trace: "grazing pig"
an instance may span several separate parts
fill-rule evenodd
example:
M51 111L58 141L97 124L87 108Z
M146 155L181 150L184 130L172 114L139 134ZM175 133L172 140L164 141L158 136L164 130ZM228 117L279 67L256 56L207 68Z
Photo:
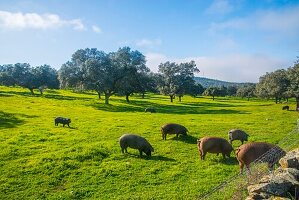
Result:
M249 135L243 131L238 129L233 129L229 131L228 134L229 139L231 144L232 144L232 141L236 140L240 140L242 143L242 145L244 141L248 141L248 137Z
M154 152L154 150L150 143L144 138L140 136L133 134L125 134L121 136L119 140L122 153L126 152L127 154L127 147L133 148L134 149L138 149L140 153L140 156L142 156L142 152L144 152L147 156L151 156L151 152Z
M145 111L146 112L156 113L156 110L153 108L146 108Z
M284 106L283 105L282 110L289 110L289 106Z
M178 124L173 123L170 123L166 124L161 127L162 139L166 140L167 133L168 134L176 134L176 137L178 137L178 134L187 135L188 130L183 126Z
M230 157L231 152L233 151L233 147L232 146L228 141L223 138L215 137L208 137L208 136L197 140L198 152L199 150L201 160L204 160L205 158L206 153L215 153L218 155L220 152L223 156L224 159L226 157L224 156Z
M67 126L70 127L69 124L70 122L71 124L71 119L69 118L60 117L56 117L55 120L55 126L58 126L59 123L63 124L63 128L65 125L65 124L69 125Z
M249 165L257 159L259 159L259 161L268 163L269 168L273 167L274 164L278 162L279 159L285 155L285 151L283 150L279 147L275 145L269 143L263 142L253 142L245 144L244 144L239 147L236 151L236 156L240 166L240 173L242 174L244 166L245 165L249 171Z

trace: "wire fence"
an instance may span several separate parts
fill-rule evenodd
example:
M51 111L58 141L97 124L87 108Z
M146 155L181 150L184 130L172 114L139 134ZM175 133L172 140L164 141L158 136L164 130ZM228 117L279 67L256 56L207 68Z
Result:
M236 174L227 179L207 193L203 194L204 195L199 196L199 199L211 199L216 200L231 199L235 199L239 200L244 199L248 196L247 187L250 185L258 183L261 178L266 175L270 175L272 172L268 167L274 167L274 164L278 162L281 157L287 152L295 148L298 148L299 144L299 118L297 121L297 127L286 135L278 144L279 147L275 147L271 149L265 153L253 162L250 165L250 172L246 170L246 173L240 174L236 172Z

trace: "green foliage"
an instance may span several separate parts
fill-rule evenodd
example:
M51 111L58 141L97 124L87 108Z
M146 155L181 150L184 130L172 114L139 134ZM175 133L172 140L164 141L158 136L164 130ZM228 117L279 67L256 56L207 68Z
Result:
M264 74L266 75L261 76L259 82L256 87L256 92L259 97L266 98L274 97L276 101L276 103L282 99L280 98L284 98L287 100L291 97L295 97L296 99L297 104L296 106L296 110L299 111L299 60L297 60L294 64L294 66L287 69L287 70L282 69L269 73Z
M211 190L218 184L239 172L239 166L234 156L226 160L214 154L207 154L205 161L200 161L196 143L197 138L210 135L227 138L227 134L230 129L237 128L244 130L250 135L249 141L265 141L273 143L277 143L295 128L298 113L291 111L282 111L280 105L263 100L253 99L249 102L238 98L219 97L213 101L206 97L194 98L185 95L184 102L178 102L170 103L167 97L159 95L147 94L144 99L138 96L132 96L130 105L121 97L112 96L109 106L99 101L96 93L76 93L66 90L46 90L43 96L33 96L23 88L0 87L0 195L2 199L179 199L195 199L202 194ZM155 150L152 157L139 157L139 152L134 149L128 149L129 154L122 154L119 146L118 139L123 133L135 133L144 137L151 143ZM169 136L165 142L161 139L160 126L169 122L178 123L187 127L190 132L188 136L184 137ZM71 128L53 125L55 116L71 117ZM144 113L145 107L154 107L158 113ZM294 100L290 99L290 109L295 108ZM241 144L235 142L234 148Z
M284 97L285 97L285 93L289 84L289 80L287 76L287 72L285 70L281 69L282 70L277 70L273 72L269 73L267 73L264 76L260 77L260 80L256 87L257 95L261 97L272 97L276 98L276 104L278 100Z
M17 63L13 65L5 65L1 66L0 75L0 83L1 85L12 86L17 85L22 87L27 88L31 91L32 94L34 94L33 90L39 88L42 95L42 88L44 87L57 89L59 87L59 83L56 70L47 65L38 66L34 68L29 65L30 64L24 63Z
M162 63L158 66L159 70L159 74L157 74L161 77L157 80L159 80L157 84L159 90L161 94L167 95L170 97L170 101L173 102L173 100L176 95L179 97L179 101L181 101L181 97L185 94L187 94L194 95L200 88L199 86L195 84L194 75L195 72L199 72L198 68L196 66L195 62L193 61L178 64L173 62L171 63L168 61L164 63Z
M251 84L247 85L238 89L236 93L237 96L240 97L244 98L245 96L248 100L253 97L254 97L255 89L256 89L255 84Z
M140 74L149 72L149 69L145 65L145 56L138 51L133 51L128 47L122 47L116 52L112 52L107 54L103 51L99 51L95 48L89 49L89 48L77 50L72 56L72 60L64 63L59 71L59 77L62 88L80 88L80 90L86 90L91 89L97 91L99 95L104 92L105 98L105 103L109 105L109 100L110 96L116 93L126 96L128 101L128 96L137 91L141 86Z
M220 88L216 87L208 87L203 93L204 96L212 96L213 100L215 99L215 96L221 96L221 92Z
M230 96L236 96L238 88L235 86L228 86L227 89L227 95Z
M202 77L194 77L194 79L197 83L201 84L204 88L213 87L222 87L220 86L230 87L228 86L236 87L238 88L248 84L250 83L244 83L230 82L224 81L213 79Z
M289 81L289 83L286 94L287 93L290 97L295 97L296 99L297 104L296 106L296 110L299 111L299 60L297 60L294 65L294 66L288 69L287 74Z

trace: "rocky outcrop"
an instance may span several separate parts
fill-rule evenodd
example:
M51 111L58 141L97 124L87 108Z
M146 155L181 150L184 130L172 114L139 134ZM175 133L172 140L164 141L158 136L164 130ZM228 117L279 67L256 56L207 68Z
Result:
M282 166L280 167L287 168L294 168L299 169L299 150L297 149L294 150L289 152L288 153L288 154L281 159L280 158L279 164Z
M296 149L289 152L279 161L280 167L273 172L269 175L263 177L257 184L251 185L247 188L249 195L246 199L247 200L267 199L276 200L297 199L299 199L299 148Z

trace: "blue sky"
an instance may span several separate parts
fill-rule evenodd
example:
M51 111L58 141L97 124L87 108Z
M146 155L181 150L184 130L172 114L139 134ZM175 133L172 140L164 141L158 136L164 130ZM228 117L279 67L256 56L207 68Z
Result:
M257 82L259 77L267 72L291 66L299 55L299 1L245 0L150 0L87 0L83 1L75 0L0 0L0 64L23 62L29 63L33 66L48 64L57 69L64 63L69 60L75 51L82 48L96 48L106 52L117 51L118 47L128 46L143 53L146 57L148 66L156 73L159 63L168 61L181 62L195 60L200 71L199 76L237 82Z

